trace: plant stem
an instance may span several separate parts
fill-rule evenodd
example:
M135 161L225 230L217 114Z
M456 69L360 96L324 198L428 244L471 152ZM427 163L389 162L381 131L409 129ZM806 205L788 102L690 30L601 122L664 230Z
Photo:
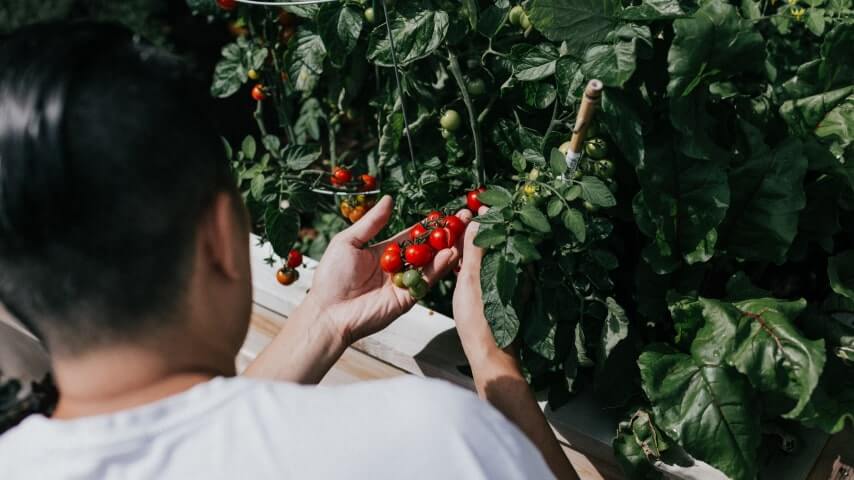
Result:
M474 162L475 175L479 186L485 184L485 172L482 159L482 146L476 112L465 84L459 62L455 54L448 50L449 68L461 92L464 103L468 113L470 126L474 140L475 157Z
M278 75L278 80L281 88L276 89L276 98L279 108L276 109L279 114L279 123L284 129L289 143L293 145L296 141L296 135L294 129L287 111L287 107L285 104L286 97L284 93L287 81L281 78L281 69L277 53L274 49L271 49L270 55L272 55L275 70Z
M559 108L559 100L555 98L554 102L554 106L552 114L549 125L543 137L543 140L546 141L551 133L553 132L554 128L560 122L557 122L557 116Z
M254 118L257 124L259 130L262 136L267 136L267 131L263 121L263 109L262 102L258 100L256 108L253 114L253 118Z

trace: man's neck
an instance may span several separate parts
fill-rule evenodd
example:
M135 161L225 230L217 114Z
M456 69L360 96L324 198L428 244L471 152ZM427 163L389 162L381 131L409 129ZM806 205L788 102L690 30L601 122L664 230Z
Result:
M231 376L235 374L232 362L211 362L207 364L186 363L177 358L170 358L160 352L134 347L115 347L71 358L59 358L54 361L54 371L60 394L59 402L53 416L57 419L71 419L80 417L107 414L140 406L183 392L196 385L217 376ZM216 363L225 365L212 366Z

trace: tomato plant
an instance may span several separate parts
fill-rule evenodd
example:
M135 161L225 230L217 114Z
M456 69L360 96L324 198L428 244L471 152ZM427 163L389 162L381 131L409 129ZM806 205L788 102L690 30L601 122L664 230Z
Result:
M248 24L252 33L225 47L210 90L218 98L234 95L249 81L246 71L256 69L269 97L255 108L259 132L228 152L258 229L281 256L295 244L318 256L332 235L365 211L322 185L337 166L376 177L377 190L394 195L396 208L387 235L419 222L434 208L447 212L487 204L475 242L487 250L481 271L485 314L501 347L516 343L525 373L535 388L546 390L555 409L581 389L591 389L602 405L625 414L614 441L615 453L634 478L659 476L653 464L678 448L735 478L756 478L759 452L776 448L760 435L766 424L800 424L835 433L854 418L854 172L851 165L854 131L854 72L847 52L854 37L850 0L727 1L723 0L464 0L421 0L390 5L387 23L382 3L359 1L273 8L240 6L227 14ZM393 282L447 313L453 280L445 280L429 293L425 282L407 286L403 269L432 259L431 239L419 237L396 254ZM566 153L585 83L596 77L606 86L575 171L567 171ZM318 234L312 239L298 235L303 222ZM449 216L440 229L459 229ZM277 20L287 11L287 26Z

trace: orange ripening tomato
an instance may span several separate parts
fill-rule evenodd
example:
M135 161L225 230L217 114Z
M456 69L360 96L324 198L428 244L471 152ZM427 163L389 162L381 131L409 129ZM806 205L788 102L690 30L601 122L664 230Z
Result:
M262 84L256 84L251 91L251 95L254 100L258 101L262 101L266 99L266 94L264 88Z

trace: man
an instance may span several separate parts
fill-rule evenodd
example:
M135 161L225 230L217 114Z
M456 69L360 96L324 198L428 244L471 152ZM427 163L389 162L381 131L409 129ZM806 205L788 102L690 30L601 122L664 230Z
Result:
M235 378L234 358L247 332L251 303L247 215L233 183L218 136L203 113L204 90L190 80L179 60L137 42L122 28L95 24L35 26L21 32L0 46L0 300L46 343L61 397L52 419L34 415L0 438L0 478L137 478L544 478L574 475L510 355L497 348L483 316L479 279L480 250L473 246L474 224L467 231L465 243L439 254L424 274L433 283L466 253L454 302L459 328L479 392L501 412L463 391L440 382L409 378L332 388L299 386L318 382L351 342L382 329L415 303L376 268L384 244L366 247L391 217L392 201L384 197L367 216L334 238L314 277L317 284L274 341L245 372L249 378ZM459 217L468 223L472 213L463 210Z

